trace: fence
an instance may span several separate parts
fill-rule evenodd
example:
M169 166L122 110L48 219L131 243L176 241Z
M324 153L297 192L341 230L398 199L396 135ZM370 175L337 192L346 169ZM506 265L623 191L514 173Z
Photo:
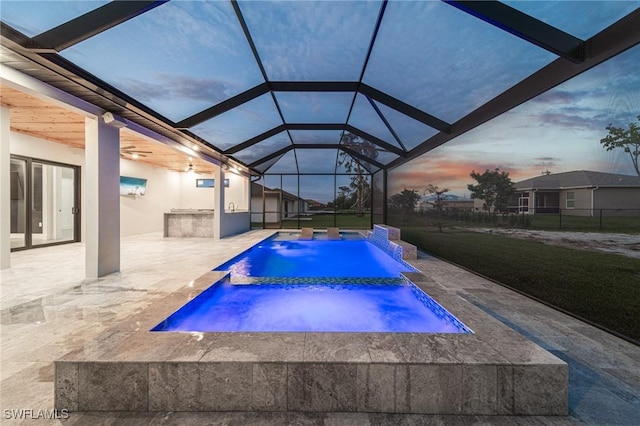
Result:
M251 218L252 228L275 228L298 229L304 227L325 228L330 227L334 227L356 229L371 229L372 225L371 220L371 212L367 211L361 214L351 211L338 211L329 210L325 211L310 211L302 213L292 213L285 215L281 212L275 211L267 211L263 217L262 212L251 212Z
M640 233L640 209L557 209L556 213L539 213L532 215L525 213L510 213L506 214L475 211L451 210L444 210L440 213L436 210L427 211L423 214L431 224L436 225L440 223L447 225L460 224L525 228L543 230L565 230L628 233Z

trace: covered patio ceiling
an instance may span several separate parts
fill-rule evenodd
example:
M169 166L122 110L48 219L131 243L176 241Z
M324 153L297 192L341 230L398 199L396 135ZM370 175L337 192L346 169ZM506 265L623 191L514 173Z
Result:
M39 2L3 1L1 14L3 63L188 146L198 145L204 154L222 163L240 164L248 173L344 173L344 159L353 159L371 173L394 168L431 150L490 119L640 43L640 1L501 2L491 1L134 1L67 1Z

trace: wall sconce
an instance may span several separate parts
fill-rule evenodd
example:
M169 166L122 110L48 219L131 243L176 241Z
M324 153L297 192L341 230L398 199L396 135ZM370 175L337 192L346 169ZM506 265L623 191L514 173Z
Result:
M122 128L127 126L127 124L124 118L118 116L110 112L105 112L102 116L103 119L105 123L117 128Z

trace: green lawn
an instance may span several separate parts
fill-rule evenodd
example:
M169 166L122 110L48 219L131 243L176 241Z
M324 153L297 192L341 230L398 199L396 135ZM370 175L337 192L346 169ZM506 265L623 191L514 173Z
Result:
M595 232L624 233L640 233L640 216L631 217L617 216L590 217L562 215L552 215L538 214L530 217L530 229L545 230L561 230L572 231Z
M439 234L436 229L420 227L403 227L402 238L428 252L453 262L575 314L640 342L640 260L613 254L607 254L547 245L540 242L458 230L447 230Z

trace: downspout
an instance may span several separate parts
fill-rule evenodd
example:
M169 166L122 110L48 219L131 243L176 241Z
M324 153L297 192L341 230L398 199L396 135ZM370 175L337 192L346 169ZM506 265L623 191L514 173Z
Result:
M592 188L591 201L591 217L595 216L594 215L594 196L595 191L599 189L599 186L595 186L597 187Z
M539 190L535 188L532 191L532 202L530 207L529 208L529 213L530 215L534 214L535 216L536 212L536 192Z

